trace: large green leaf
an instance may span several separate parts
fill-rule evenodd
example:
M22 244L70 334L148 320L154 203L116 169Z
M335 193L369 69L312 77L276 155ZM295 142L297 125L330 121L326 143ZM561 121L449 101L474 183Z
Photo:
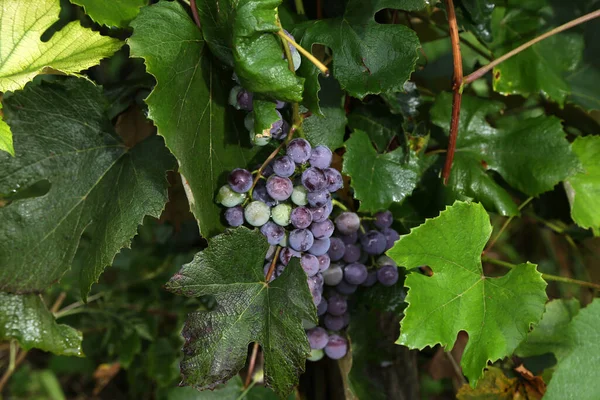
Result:
M35 348L61 355L76 356L84 356L81 347L82 336L80 332L66 325L57 324L51 312L47 309L39 295L33 294L19 295L0 292L0 340L17 339L21 347L27 350Z
M265 359L265 383L282 397L287 395L298 382L298 373L304 369L304 361L310 351L306 335L302 327L302 319L316 322L316 312L306 281L306 276L295 259L278 278L269 283L265 282L263 267L268 245L265 238L257 231L242 227L226 232L211 239L206 250L197 254L192 262L183 266L180 272L173 276L166 286L170 291L190 297L213 295L217 304L211 311L199 311L189 315L182 332L185 339L183 360L181 366L184 384L203 389L210 388L233 377L244 366L249 344L256 341L262 346Z
M380 154L373 147L368 135L357 129L345 143L346 151L344 155L343 172L351 177L351 185L354 190L354 197L361 201L360 210L364 212L374 212L387 209L393 202L400 203L415 189L421 168L420 160L412 151L409 155L400 147L388 153Z
M495 7L495 0L461 0L457 5L457 11L459 19L468 31L469 29L480 38L488 43L492 38L491 25L491 21L492 13Z
M527 263L518 265L502 277L493 278L483 275L481 253L492 231L488 215L481 204L457 202L436 217L413 229L410 234L402 237L387 254L399 264L411 270L427 264L434 273L431 277L414 270L406 277L405 284L409 289L406 300L408 304L401 326L401 332L397 343L418 349L439 344L447 350L452 348L460 331L465 331L470 337L460 363L473 388L483 374L483 369L489 361L495 361L511 354L525 337L530 325L535 323L541 318L546 300L545 288L546 284L534 265Z
M552 189L556 184L577 172L581 166L576 156L571 150L559 118L543 116L521 120L505 117L495 119L495 127L485 119L500 112L505 107L502 103L463 95L455 159L466 158L471 160L456 161L460 164L471 164L468 168L453 171L451 177L457 191L462 187L467 189L467 195L494 205L495 210L508 215L516 215L516 209L510 206L507 195L499 186L493 185L483 172L474 168L473 160L479 161L483 168L496 171L513 187L530 196L534 196ZM443 92L436 100L431 111L432 122L449 132L452 94Z
M257 150L249 147L248 133L236 121L238 112L227 104L227 93L231 81L229 76L225 78L229 84L224 84L219 67L213 64L202 39L201 32L178 2L161 2L156 5L145 7L132 23L134 33L128 42L133 57L142 57L145 61L148 72L155 76L157 85L146 101L149 108L149 116L158 128L158 133L164 137L167 145L178 160L179 170L189 185L191 192L187 194L191 209L199 223L201 234L206 237L214 236L224 229L221 220L221 209L214 201L214 197L226 174L237 167L245 167ZM170 39L157 47L156 32L161 32Z
M303 80L289 70L287 60L283 59L283 50L281 41L274 33L280 30L277 18L277 10L282 0L228 0L216 2L212 0L201 0L196 2L206 41L212 52L226 64L233 68L242 85L247 90L273 97L279 100L297 102L302 100Z
M15 155L14 151L12 134L10 128L2 118L2 104L0 101L0 150L7 152L12 155Z
M395 137L399 137L401 144L404 140L402 126L403 120L402 116L392 114L384 107L376 103L371 104L362 105L352 110L348 117L348 126L354 130L361 130L367 133L377 150L381 153L385 152L392 141Z
M111 38L102 36L98 33L82 27L78 21L72 22L54 34L49 41L43 42L40 38L45 31L58 20L60 5L59 0L42 0L34 2L25 2L18 0L0 0L0 35L2 42L0 49L0 91L4 92L22 89L27 82L47 67L69 74L74 74L95 65L102 59L111 55L122 46L122 42Z
M110 26L124 27L128 26L129 22L137 16L140 8L149 2L146 0L69 0L73 3L82 6L87 14L97 23Z
M0 209L0 290L20 293L41 291L59 280L70 267L82 233L86 229L90 236L90 243L83 257L80 287L84 298L105 267L111 264L115 255L120 249L129 245L145 215L159 217L167 199L166 170L174 168L174 161L159 137L154 136L129 149L116 137L105 113L106 105L99 88L84 79L68 78L59 83L43 83L38 86L30 84L25 89L4 98L5 116L14 133L17 156L13 158L6 153L0 153L0 193L6 195L21 192L45 182L49 189L48 193L39 197L21 198Z
M566 342L570 347L568 354L557 353L558 364L547 389L544 399L551 400L559 400L576 398L578 400L596 400L600 391L600 380L598 379L597 368L600 362L600 300L595 299L592 303L580 310L569 325L567 331L563 333Z
M374 16L379 10L386 8L400 9L411 11L422 9L427 3L422 0L349 0L343 17L313 21L302 26L297 32L302 35L301 45L306 49L311 49L314 44L324 44L333 50L333 72L343 88L351 95L361 99L370 94L402 92L404 84L409 78L414 69L418 56L419 41L414 31L403 25L380 24L375 21ZM313 112L320 113L318 94L320 87L318 80L319 70L310 62L303 62L298 72L307 79L304 104Z
M585 170L569 178L565 182L565 187L571 206L571 214L574 221L579 225L585 228L592 228L597 235L600 235L600 136L588 136L586 137L579 137L573 142L572 147L573 151L578 157Z

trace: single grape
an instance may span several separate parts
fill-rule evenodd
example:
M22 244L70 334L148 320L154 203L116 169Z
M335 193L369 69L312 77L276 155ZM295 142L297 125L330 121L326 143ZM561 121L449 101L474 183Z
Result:
M327 184L327 190L332 193L335 192L343 187L343 180L342 176L339 171L333 168L327 168L323 170L325 175Z
M294 174L296 166L293 160L288 156L283 156L275 159L273 163L273 169L275 174L281 177L285 177L285 178L289 177Z
M252 104L252 100L253 96L252 93L247 91L240 86L234 86L231 90L229 96L229 104L235 108L239 110L252 111L253 107Z
M324 351L322 350L312 350L308 358L307 356L307 360L312 362L316 362L321 360L324 356Z
M307 194L307 198L308 202L311 207L320 207L324 205L328 202L331 201L331 193L326 190L319 190L321 191L310 192Z
M232 190L238 193L246 193L252 186L253 181L252 174L247 170L239 168L232 170L228 177L228 182Z
M291 248L297 251L301 251L302 252L306 251L312 247L314 243L314 238L311 232L307 229L296 229L289 233L288 241Z
M347 311L348 307L346 298L340 295L333 295L328 300L328 313L334 316L341 316Z
M397 265L395 261L391 258L385 255L382 255L376 259L376 264L380 266L389 265L396 267L397 267Z
M286 103L282 101L278 100L275 101L276 105L276 109L283 109L285 107Z
M311 212L308 208L304 207L298 207L293 209L291 213L290 218L291 223L295 228L302 229L308 228L311 224L313 220L313 217Z
M358 233L356 232L354 232L349 235L341 235L339 236L342 241L346 244L354 244L356 243L358 238Z
M330 240L329 238L325 238L323 239L314 239L313 245L309 248L308 252L316 256L326 255L328 251L330 246Z
M306 332L311 349L315 349L318 350L322 349L327 345L329 337L326 330L320 327L315 328L311 329Z
M375 214L374 224L379 230L383 229L391 227L391 226L393 222L393 216L391 212L389 211L383 211Z
M290 218L292 210L291 204L282 203L272 208L271 212L273 221L281 226L286 226L290 224Z
M270 163L263 167L263 169L261 175L266 178L267 178L273 174L274 172L273 170L272 163ZM255 169L259 169L261 166L262 165L257 165Z
M277 205L277 201L275 200L268 194L265 181L263 180L259 180L254 188L252 192L252 200L261 201L268 205L270 207Z
M305 188L310 192L322 190L327 187L327 182L324 174L322 170L312 167L310 167L303 172L301 177L301 181Z
M345 265L344 270L344 280L349 283L355 285L360 285L366 280L368 273L366 266L362 264L356 263Z
M321 272L325 271L329 268L330 264L330 259L328 255L326 254L318 256L317 257L319 261L319 272Z
M244 119L244 127L247 129L245 130L252 131L254 128L254 114L255 113L251 112L247 114Z
M344 212L336 217L335 222L336 227L338 231L345 235L349 235L358 231L360 226L360 220L357 214L352 212Z
M275 269L275 271L274 275L277 277L281 275L285 269L286 266L282 264L278 264Z
M359 246L355 244L349 244L345 246L345 251L343 256L343 260L347 263L352 263L356 262L360 259L361 255L361 250Z
M298 252L288 247L284 247L280 252L279 258L283 265L288 265L292 257L300 258L301 254Z
M322 222L326 220L330 215L333 209L333 206L331 201L328 202L328 203L321 207L317 207L311 208L313 222Z
M342 259L344 255L345 251L345 246L346 246L342 240L340 238L336 237L332 237L331 239L330 237L330 248L328 252L329 258L330 256L331 261L338 261Z
M273 245L269 246L269 247L265 256L265 260L272 260L274 255L276 251L276 246L271 246Z
M343 358L347 354L348 350L348 343L346 339L338 335L331 335L327 344L324 350L326 355L331 359L337 360Z
M371 230L362 235L360 239L362 247L366 253L373 255L381 254L385 251L387 243L386 237L380 232L375 230Z
M292 159L296 164L302 164L308 161L311 155L312 150L310 144L307 140L299 138L291 140L287 146L286 152Z
M331 150L327 147L322 145L320 145L313 148L312 151L311 156L309 160L311 166L322 169L328 168L330 166L332 159L332 154Z
M291 54L294 68L295 72L300 67L301 63L301 57L297 49L292 45L288 43L288 46L290 50L290 54ZM293 41L295 41L294 37L286 30L284 28L284 33Z
M327 310L327 307L328 303L326 299L322 298L321 302L317 305L317 316L321 316L325 314Z
M300 263L303 269L306 273L309 278L315 275L319 272L319 261L315 255L309 254L303 254L301 257Z
M367 278L361 285L365 287L370 287L372 286L378 281L377 276L377 272L375 271L370 271L368 274Z
M293 190L293 185L290 179L274 175L271 175L267 180L266 186L268 194L274 199L278 201L285 201L290 197Z
M262 226L260 230L262 234L266 237L269 244L272 245L277 245L281 241L285 234L284 228L271 221L268 221Z
M234 207L240 204L244 201L246 197L246 193L238 193L232 190L229 185L225 185L220 188L216 198L216 202L226 207Z
M283 248L284 247L288 247L288 233L286 230L284 236L282 239L279 244L279 246Z
M346 295L350 295L357 291L358 285L351 284L345 281L346 280L342 280L339 284L335 286L335 289L338 293Z
M245 219L250 225L254 226L259 227L265 224L269 220L270 214L270 207L263 202L259 201L251 201L246 207L244 211L244 215Z
M397 282L399 277L398 268L390 265L386 265L377 270L377 279L382 285L387 286L392 286Z
M272 123L271 128L269 132L270 137L274 137L274 135L281 135L281 131L283 127L284 122L283 117L282 117L280 112L276 110L276 114L278 115L279 119Z
M273 127L270 132L273 139L282 140L286 138L289 132L290 128L289 123L285 120L283 119L279 125L277 127Z
M323 272L324 283L329 286L335 286L339 284L343 278L343 270L339 264L332 264L328 269Z
M318 273L314 276L309 278L309 279L314 280L316 284L317 284L321 291L322 292L323 287L324 283L324 279L322 273Z
M307 193L308 193L305 187L301 185L298 185L294 187L291 197L292 202L297 205L300 206L304 206L308 204Z
M236 206L231 208L226 209L224 215L227 222L229 226L236 227L242 225L244 222L244 215L243 217L244 211L241 206Z
M321 288L313 278L309 278L307 281L309 289L310 292L313 299L313 303L314 303L316 307L322 300L322 297Z
M333 233L334 229L334 223L328 219L322 222L313 222L310 227L310 229L316 239L322 239L331 237Z
M323 318L323 322L325 326L328 330L337 331L341 330L345 326L343 317L341 316L337 316L333 315L328 312ZM328 302L328 306L329 308L329 304Z
M382 232L386 239L386 243L385 252L393 247L395 242L400 238L398 232L391 228L386 228L382 230Z

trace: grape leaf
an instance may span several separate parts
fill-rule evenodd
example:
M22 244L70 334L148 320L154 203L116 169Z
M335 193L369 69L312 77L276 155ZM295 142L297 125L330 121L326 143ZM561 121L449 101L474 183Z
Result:
M146 0L69 0L74 4L84 7L85 12L89 15L91 19L100 24L110 26L123 27L127 27L130 21L134 19L138 15L140 8L149 2Z
M469 96L463 96L456 149L456 158L463 157L475 158L487 169L496 171L513 187L530 196L534 196L552 189L556 184L579 171L581 166L576 156L571 150L559 118L543 116L521 120L505 117L495 119L495 126L491 126L486 118L491 115L499 113L504 107L502 103ZM443 92L436 100L431 111L432 122L448 132L450 123L452 94ZM484 188L490 189L489 182L469 183L471 192L478 197L487 197ZM506 201L494 200L497 210L506 209ZM496 197L501 196L501 189L492 187ZM455 177L459 185L462 177ZM484 176L480 174L478 181ZM478 177L471 175L472 179Z
M333 52L333 74L340 83L342 88L352 96L362 99L368 94L391 93L403 91L403 85L409 78L415 67L418 56L417 51L420 46L419 41L414 31L405 26L396 24L380 24L375 22L374 15L380 10L386 8L402 9L410 12L425 8L426 2L422 0L349 0L343 17L312 21L301 26L294 33L302 36L301 45L306 49L312 49L313 44L321 44L330 47ZM311 63L303 61L297 73L306 78L306 87L304 105L315 113L320 113L318 93L320 89L318 80L319 70Z
M600 96L598 89L600 86L600 70L592 65L590 64L583 64L567 76L566 79L570 86L570 92L569 101L578 105L587 111L600 110Z
M0 37L2 37L2 50L0 54L0 91L4 92L22 89L27 82L47 67L69 74L74 75L78 72L97 64L100 60L111 55L122 46L122 42L111 38L102 36L98 33L82 27L78 21L71 22L59 31L55 33L49 41L44 42L39 39L45 31L58 20L60 5L58 0L42 0L34 2L23 2L19 0L3 0L0 16Z
M553 400L573 398L575 393L578 400L596 400L600 391L600 380L598 379L597 368L600 362L600 300L595 299L592 303L580 310L569 325L569 329L563 334L571 348L568 354L562 355L557 354L558 364L547 389L544 399Z
M492 38L491 25L491 19L493 11L495 7L495 0L461 0L457 5L457 16L462 25L468 30L472 31L478 37L484 41L490 42Z
M464 372L473 388L481 377L488 361L494 361L511 354L524 338L530 325L535 323L541 318L546 298L545 289L546 285L535 265L527 263L518 265L502 277L492 278L484 276L480 256L492 231L488 215L481 204L456 202L437 217L429 220L401 238L387 254L399 264L410 270L426 264L434 271L432 277L413 271L406 277L405 286L409 288L406 300L409 305L401 322L400 336L397 343L418 349L439 344L448 350L452 348L458 333L465 330L469 338L461 363Z
M282 101L298 102L302 100L303 79L290 72L287 61L283 58L282 42L274 33L280 30L277 18L277 10L282 0L228 0L216 2L211 0L201 0L196 3L206 42L213 53L223 62L233 68L242 85L247 90L269 96Z
M403 138L402 124L403 120L402 116L392 114L379 104L374 103L359 106L351 111L348 117L348 126L353 130L361 130L367 133L375 146L379 153L385 152L394 137Z
M26 350L35 348L61 355L76 356L82 357L83 353L81 348L82 334L73 328L66 325L56 323L53 315L46 307L39 295L33 294L20 295L0 292L0 340L17 339L21 347Z
M164 137L167 145L178 160L179 168L191 191L188 195L191 209L199 223L201 234L205 237L213 236L225 229L221 221L221 209L214 201L214 197L226 173L238 167L245 167L258 150L250 148L247 132L236 123L236 109L227 105L227 92L229 87L224 84L220 74L220 68L212 63L203 42L201 32L178 2L161 2L155 5L143 8L138 17L131 23L135 31L128 41L133 56L144 58L149 73L155 76L158 83L146 101L149 108L149 116L158 128L158 133ZM156 32L164 32L164 39L157 38ZM227 77L230 86L232 81Z
M190 387L175 387L170 389L167 393L167 400L235 400L239 398L243 390L243 384L240 376L238 375L230 379L225 385L219 385L212 391L206 391L200 392L194 388Z
M0 101L0 150L7 152L12 155L15 155L14 151L12 134L10 128L2 118L3 113L2 112L2 104Z
M356 199L360 200L360 211L367 212L374 212L386 209L394 202L400 203L415 189L421 168L419 158L413 153L406 155L404 150L400 147L388 153L378 154L366 133L357 129L345 143L346 150L343 163L343 172L351 177L351 185L354 190Z
M585 170L569 178L565 182L565 187L571 206L571 215L574 221L580 226L593 229L596 235L600 235L600 159L598 155L600 154L600 137L596 136L587 136L585 137L578 137L572 144L573 152L577 155Z
M517 377L508 378L501 369L496 367L490 366L485 372L482 380L479 381L476 388L472 388L468 384L464 384L458 391L456 397L459 400L504 400L525 399L532 400L539 399L542 397L533 395L527 391L528 388L526 384L522 384Z
M41 291L59 280L70 267L83 231L87 229L91 239L84 257L80 280L80 288L84 299L91 286L120 249L129 245L145 215L159 217L167 199L166 170L174 168L174 161L159 137L154 136L128 150L116 136L104 112L107 106L99 88L84 79L67 78L58 83L29 84L25 89L4 98L5 118L13 130L17 154L14 158L5 153L0 153L0 193L6 194L27 189L41 182L49 182L49 192L43 196L17 200L0 209L0 279L0 290L20 293Z
M253 101L254 132L256 136L260 136L270 138L271 136L271 129L274 123L280 120L281 116L276 109L276 104L275 102L254 98Z
M208 248L196 255L191 263L184 265L179 273L173 276L166 286L169 291L190 297L213 295L217 304L211 311L199 311L189 315L182 332L185 339L183 360L181 364L183 383L201 389L211 388L233 377L245 364L248 345L255 341L261 344L265 358L265 382L281 397L287 395L298 382L298 373L304 369L304 361L310 351L306 335L302 327L302 319L316 322L316 312L306 281L306 276L295 259L280 276L270 283L265 283L263 267L268 245L265 238L257 231L242 227L226 232L209 240Z

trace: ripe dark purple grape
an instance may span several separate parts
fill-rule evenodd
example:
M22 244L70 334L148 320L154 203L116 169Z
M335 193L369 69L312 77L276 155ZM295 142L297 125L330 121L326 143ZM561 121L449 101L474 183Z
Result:
M303 172L301 177L301 181L304 187L310 192L322 190L327 187L327 183L325 175L322 170L312 167L310 167Z
M345 297L338 295L333 295L328 300L328 313L335 316L341 316L347 311L348 307L347 301Z
M389 228L386 228L382 230L382 232L386 239L386 246L385 251L386 251L392 248L394 244L400 237L398 233L398 232L393 229Z
M345 251L343 256L343 260L347 263L352 263L356 262L360 259L361 255L361 250L359 246L355 244L349 244L345 246Z
M291 248L297 251L303 252L309 250L313 246L314 242L314 238L311 232L307 229L296 229L289 233L288 243Z
M267 191L266 184L263 180L259 180L254 188L252 192L252 199L258 201L262 201L270 207L275 206L277 202L269 195Z
M350 295L357 291L358 285L351 284L342 279L335 287L335 289L338 293L346 295Z
M298 207L293 209L290 215L290 220L292 225L296 228L300 229L304 229L309 227L313 221L313 213L308 208L304 207Z
M324 317L323 321L325 326L328 330L337 331L338 331L344 328L345 324L344 318L341 316L337 316L333 315L328 312ZM328 302L328 306L329 308L329 304Z
M281 251L280 252L279 258L283 265L288 265L292 257L300 258L302 256L299 252L288 247L283 247Z
M375 230L371 230L362 235L360 239L362 247L366 253L373 255L377 255L381 254L385 251L387 243L386 237L380 232Z
M318 190L320 191L308 192L307 197L308 202L311 207L320 207L324 205L331 200L331 193L326 190Z
M310 229L316 239L322 239L331 237L333 233L334 229L334 223L328 219L322 222L313 222L310 227Z
M319 261L315 255L309 254L303 254L301 257L300 263L303 269L306 273L309 278L315 275L319 272Z
M335 220L335 224L338 231L345 235L350 235L358 231L360 227L360 220L357 214L352 212L342 212Z
M329 258L330 256L331 261L338 261L343 258L345 251L345 245L343 241L339 238L335 237L331 237L333 238L330 238L330 248L328 252Z
M312 150L309 142L304 139L298 138L290 141L287 147L287 155L291 157L293 161L297 164L302 164L308 161L311 155Z
M293 160L288 156L279 157L273 161L273 170L275 174L281 177L287 178L294 174L296 166Z
M267 180L266 186L268 194L274 199L278 201L284 201L288 199L291 195L293 190L293 185L290 179L282 177L275 175L271 175Z
M330 246L330 242L329 238L324 238L322 239L314 239L313 244L308 250L309 252L310 253L316 256L326 255L328 251Z
M278 225L273 222L269 221L263 225L260 229L261 233L266 237L269 244L272 245L276 245L280 243L283 238L285 234L285 229Z
M316 327L307 331L307 335L311 349L318 350L325 348L329 341L329 337L326 330L320 327Z
M327 183L327 190L332 193L335 192L343 187L343 180L342 176L339 171L333 168L327 168L323 170L325 175Z
M374 285L378 280L376 271L370 271L368 274L367 279L361 285L365 287L370 287Z
M226 209L224 216L229 226L236 227L242 225L244 222L244 209L240 206L236 206L231 208Z
M399 277L398 268L390 265L385 265L377 271L377 279L382 285L387 286L392 286L397 282Z
M312 220L315 222L322 222L326 220L330 215L333 209L333 206L331 200L323 206L311 208L312 216Z
M289 132L290 128L289 124L284 118L277 127L272 128L270 133L271 133L272 138L279 140L282 140L286 138Z
M324 350L326 355L330 358L335 360L343 358L347 354L348 350L348 343L346 339L338 335L331 335L327 344Z
M327 310L327 304L328 304L326 299L322 298L321 302L317 305L317 316L321 316L325 314Z
M391 212L389 211L382 211L384 212L379 212L375 214L374 225L380 230L391 227L391 226L393 222L393 216Z
M251 173L247 170L239 168L232 170L228 177L228 182L232 190L238 193L245 193L249 191L252 186L253 179Z
M345 266L344 269L344 280L349 283L353 285L360 285L366 280L368 273L366 266L362 264L358 263L353 263Z
M330 166L332 159L332 154L331 150L327 147L322 145L319 145L312 149L312 152L309 160L312 167L323 169L327 168Z
M329 256L325 254L326 255L322 255L318 256L317 257L319 261L319 272L321 272L325 271L329 268L330 264L330 260Z

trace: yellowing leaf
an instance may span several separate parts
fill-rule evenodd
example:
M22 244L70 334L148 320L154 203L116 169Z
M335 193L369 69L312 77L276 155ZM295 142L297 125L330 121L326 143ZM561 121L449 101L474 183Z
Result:
M14 156L15 155L14 151L12 135L10 129L10 128L2 118L2 103L0 103L0 150L5 151Z

